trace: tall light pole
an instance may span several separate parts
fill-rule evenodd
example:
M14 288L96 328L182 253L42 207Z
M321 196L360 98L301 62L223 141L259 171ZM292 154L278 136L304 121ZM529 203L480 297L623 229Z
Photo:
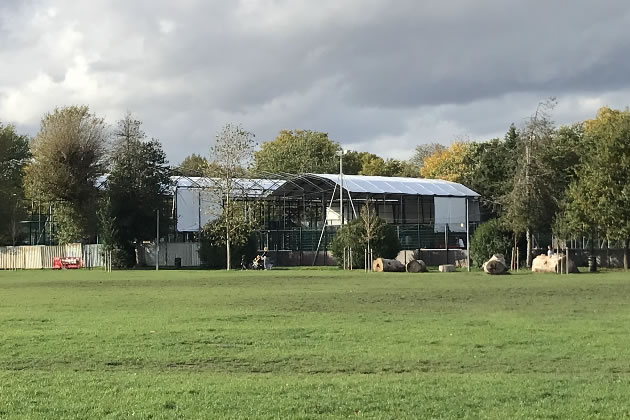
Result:
M17 233L16 218L17 208L19 203L18 198L16 193L12 193L12 197L13 197L15 201L15 205L13 207L13 211L11 223L12 223L12 229L11 227L12 233L12 244L14 247L16 243Z
M160 209L156 210L156 235L155 256L155 268L157 272L159 269L159 210Z
M342 227L344 223L343 208L343 157L344 151L340 150L336 152L336 155L339 156L340 161L339 166L339 176L340 182L339 180L340 188L340 222Z

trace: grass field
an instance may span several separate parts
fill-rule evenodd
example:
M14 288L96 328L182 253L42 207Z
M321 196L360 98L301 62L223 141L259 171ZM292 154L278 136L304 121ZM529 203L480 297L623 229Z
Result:
M560 276L520 274L492 278L481 273L435 273L423 274L342 272L335 270L276 270L269 272L146 271L114 272L63 271L0 272L0 419L187 418L336 418L533 419L630 418L630 275L620 272Z

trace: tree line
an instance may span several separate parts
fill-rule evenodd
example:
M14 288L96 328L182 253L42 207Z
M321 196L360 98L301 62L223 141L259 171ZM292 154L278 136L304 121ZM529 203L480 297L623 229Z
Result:
M146 136L141 123L128 113L111 128L85 105L57 108L43 116L38 134L31 139L16 132L15 126L0 124L0 244L19 243L20 227L18 222L26 217L28 203L55 207L56 240L61 243L101 241L109 244L120 253L120 259L132 264L138 244L155 236L155 211L168 215L171 205L167 198L171 175L210 176L225 180L226 186L233 177L271 177L286 174L338 172L340 144L322 132L307 130L282 130L275 139L256 147L251 133L229 123L222 129L208 155L192 154L175 167L169 165L159 140ZM598 236L622 241L626 250L624 261L627 267L630 226L630 111L601 108L593 119L565 126L556 126L552 118L555 99L540 102L534 113L519 128L512 123L504 137L481 141L454 142L449 146L433 143L418 145L410 160L387 159L366 151L347 151L344 156L344 174L438 178L459 182L480 193L484 219L498 219L501 229L512 232L515 240L523 236L528 244L527 259L531 258L532 233L552 230L558 237L585 236L592 238ZM230 232L239 230L226 219L221 227L230 243ZM169 217L162 217L160 230L168 232ZM219 192L229 204L228 187Z
M254 176L269 176L289 174L320 173L337 173L339 169L339 158L336 153L342 149L341 144L329 138L327 133L309 130L282 130L274 140L263 142L258 151L253 152L251 166L246 168L249 175ZM362 151L345 151L343 158L343 173L349 175L362 175L418 177L425 157L436 151L446 150L445 146L435 143L430 143L417 146L414 156L408 160L401 160L390 158L383 158L373 153ZM208 158L194 153L184 159L177 168L180 174L188 176L199 176L217 169L212 163L212 157Z
M114 251L121 266L135 265L135 249L141 242L155 237L155 212L159 209L164 216L169 214L170 204L166 198L172 172L159 140L148 138L141 128L141 122L126 114L112 129L99 117L90 112L88 106L67 106L43 115L38 134L32 139L16 133L15 126L0 124L0 192L3 196L0 202L0 214L3 225L0 229L0 244L14 245L20 241L20 221L26 219L29 206L41 214L43 208L53 208L55 230L53 234L56 242L104 243ZM168 228L169 218L164 217L163 228Z
M520 127L511 126L504 138L478 142L456 142L446 149L431 154L424 161L419 175L428 178L440 178L462 183L480 194L486 219L494 220L495 237L510 232L514 241L524 238L527 244L526 265L531 266L533 239L533 232L550 232L565 242L573 238L586 237L592 245L597 238L620 241L624 249L624 268L628 268L630 257L630 111L602 107L592 119L566 126L556 126L551 116L556 100L552 98L539 104L533 115Z
M519 127L512 123L503 138L495 138L483 141L456 141L449 146L433 143L419 145L409 160L384 159L370 152L349 151L344 154L344 174L417 177L443 179L460 183L481 194L482 220L495 220L496 236L509 232L512 242L526 241L527 246L525 257L527 266L531 265L533 253L533 233L550 232L560 239L587 237L592 245L596 237L621 241L624 248L624 267L629 265L630 228L630 111L602 107L592 119L558 127L551 116L556 103L555 97L540 103L530 117ZM304 130L284 130L272 141L266 142L254 153L250 174L266 174L333 173L338 172L340 144L330 139L326 133ZM190 155L180 166L181 173L191 175L198 174L209 165L206 159L198 155Z

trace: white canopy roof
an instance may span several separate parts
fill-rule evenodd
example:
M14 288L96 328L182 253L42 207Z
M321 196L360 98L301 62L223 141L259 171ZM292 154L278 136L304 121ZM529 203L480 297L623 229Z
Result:
M351 175L343 175L343 188L351 192L358 193L387 194L400 194L444 196L469 197L478 197L479 194L461 184L453 182L437 179L373 176ZM339 175L327 174L310 174L308 175L327 179L335 183L339 184Z
M265 197L286 182L283 180L260 179L236 178L233 179L235 194L243 196L254 197ZM187 188L192 189L198 188L203 189L211 188L218 182L216 178L200 177L191 177L179 176L177 177L172 177L173 184L175 189Z
M479 194L459 183L436 179L373 176L351 175L343 175L343 189L356 194L415 195L453 197L479 197ZM340 182L339 174L306 174L294 178L277 189L272 195L285 196L326 192L331 192Z
M458 183L437 179L374 176L352 175L343 175L343 187L351 193L366 194L396 194L453 197L479 197L479 194L463 185ZM250 179L244 178L234 179L235 185L235 193L250 197L266 197L271 194L279 196L306 193L331 192L334 188L335 184L339 185L339 174L306 174L285 180L271 179ZM187 177L181 176L172 178L175 189L188 188L209 188L217 181L213 178L201 177Z

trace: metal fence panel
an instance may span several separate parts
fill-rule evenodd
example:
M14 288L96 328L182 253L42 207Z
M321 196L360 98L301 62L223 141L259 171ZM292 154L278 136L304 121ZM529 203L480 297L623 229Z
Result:
M83 246L82 254L83 266L87 268L104 267L104 253L105 249L103 244L89 244Z
M169 243L160 243L160 247L158 257L160 266L175 266L175 258L180 258L182 267L198 267L202 265L199 256L199 242L181 242L177 243L171 242ZM139 250L142 254L139 258L148 266L155 266L155 244L143 244Z

